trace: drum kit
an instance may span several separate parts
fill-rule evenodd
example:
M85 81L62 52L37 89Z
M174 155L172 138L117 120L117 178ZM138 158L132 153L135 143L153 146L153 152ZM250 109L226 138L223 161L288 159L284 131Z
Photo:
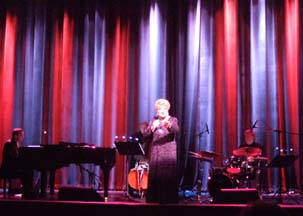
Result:
M220 190L222 188L238 188L243 187L245 188L258 187L259 183L259 176L261 168L261 165L268 163L268 158L260 156L262 152L260 148L252 147L240 147L232 151L233 155L228 158L223 160L223 167L212 167L209 172L208 185L207 184L209 194L214 197ZM215 158L220 156L220 154L214 152L208 151L201 151L197 152L189 152L189 157L196 159L200 161L205 161L212 162ZM256 184L256 186L251 184L253 180Z

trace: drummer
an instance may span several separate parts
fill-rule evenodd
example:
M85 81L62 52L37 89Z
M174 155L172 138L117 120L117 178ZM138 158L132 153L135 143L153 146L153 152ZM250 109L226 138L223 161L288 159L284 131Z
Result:
M262 153L263 148L264 147L255 141L256 140L256 136L255 132L251 129L248 129L244 131L244 143L239 146L240 148L244 147L248 147L257 148L261 150Z
M242 143L239 147L240 149L244 147L248 147L257 150L257 149L260 151L252 151L252 152L251 156L250 154L247 155L247 159L248 163L253 164L256 169L257 167L259 171L258 176L258 182L259 186L258 186L261 191L266 190L266 188L265 171L264 164L259 164L260 160L258 160L258 157L261 157L263 153L264 155L263 146L257 142L256 141L256 134L252 129L248 129L244 131L244 143ZM258 155L254 154L254 152L260 152Z

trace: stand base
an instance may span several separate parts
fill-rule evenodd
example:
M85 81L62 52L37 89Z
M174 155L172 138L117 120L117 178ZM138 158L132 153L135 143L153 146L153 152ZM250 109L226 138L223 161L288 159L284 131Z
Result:
M274 193L270 198L272 200L277 198L278 199L277 204L283 204L283 196L284 198L285 200L285 197L292 200L293 201L297 204L300 204L299 201L292 196L290 195L286 192L285 192L278 191Z

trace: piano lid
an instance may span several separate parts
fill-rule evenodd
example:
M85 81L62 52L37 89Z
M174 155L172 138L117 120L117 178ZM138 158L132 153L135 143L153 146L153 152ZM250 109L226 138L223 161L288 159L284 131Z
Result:
M25 147L32 148L40 148L42 146L40 145L28 145Z
M58 147L58 144L33 144L29 145L22 146L20 147L34 148L40 148L46 146L53 146L57 145Z

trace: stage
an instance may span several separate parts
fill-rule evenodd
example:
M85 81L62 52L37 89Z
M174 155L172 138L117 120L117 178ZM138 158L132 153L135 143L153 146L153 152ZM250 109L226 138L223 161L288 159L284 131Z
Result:
M136 198L129 196L123 191L109 191L109 196L107 201L81 201L81 197L77 197L77 192L72 199L80 199L71 201L67 200L58 199L58 192L57 190L53 196L48 194L45 198L27 199L22 199L20 194L4 198L2 192L0 199L0 210L5 213L11 215L31 215L50 215L54 216L65 215L90 216L95 215L124 216L128 215L135 216L166 216L175 212L179 215L190 215L233 216L238 215L245 204L233 203L224 203L218 204L212 203L208 194L202 195L199 199L195 196L182 197L182 192L181 194L179 204L167 204L145 203L144 198ZM287 210L291 216L298 216L303 214L303 196L297 193L295 194L282 194L281 197L274 194L261 194L259 198L265 201L277 203ZM95 191L102 197L103 193L102 191Z

